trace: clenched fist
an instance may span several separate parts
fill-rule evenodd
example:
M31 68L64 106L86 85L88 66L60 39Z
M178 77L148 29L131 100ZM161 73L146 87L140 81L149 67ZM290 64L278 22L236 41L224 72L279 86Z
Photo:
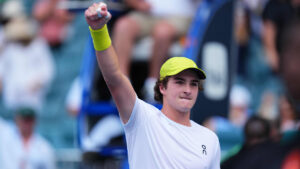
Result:
M93 30L96 30L101 28L111 19L111 15L108 11L107 9L107 5L105 3L101 2L99 3L95 3L88 8L85 12L85 17L88 24Z

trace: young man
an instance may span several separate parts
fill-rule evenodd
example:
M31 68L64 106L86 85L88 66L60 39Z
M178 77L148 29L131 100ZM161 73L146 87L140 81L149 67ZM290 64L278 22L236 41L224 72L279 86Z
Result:
M170 59L163 64L160 71L160 78L155 88L156 94L156 99L162 100L163 108L160 110L138 98L129 80L121 71L119 67L117 56L113 48L105 25L111 16L108 12L105 4L101 3L97 4L95 3L85 11L86 20L90 27L99 66L109 89L117 107L124 126L127 144L130 169L171 169L175 168L182 169L220 169L220 148L218 138L214 133L190 120L190 112L196 100L200 86L200 81L205 79L205 74L192 60L182 57L175 57Z

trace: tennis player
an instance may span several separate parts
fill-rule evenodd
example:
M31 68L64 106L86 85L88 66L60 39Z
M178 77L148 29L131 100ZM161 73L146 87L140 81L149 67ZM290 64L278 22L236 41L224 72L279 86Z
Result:
M138 98L129 80L120 70L116 53L111 43L106 24L110 20L111 16L108 11L106 4L101 2L92 4L85 12L85 17L88 24L96 52L97 60L103 76L114 100L124 127L126 138L128 153L129 164L131 169L220 169L220 147L218 138L213 132L189 119L190 118L191 110L196 101L198 94L202 87L202 82L206 77L205 73L190 59L183 57L173 57L167 60L162 66L160 70L160 76L155 87L155 99L162 102L163 108L160 110Z

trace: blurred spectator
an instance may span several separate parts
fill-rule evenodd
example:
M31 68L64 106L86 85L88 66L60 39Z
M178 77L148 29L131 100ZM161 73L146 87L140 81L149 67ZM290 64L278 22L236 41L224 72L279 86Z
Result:
M154 104L154 86L159 74L159 69L163 62L168 58L169 48L173 41L180 36L185 34L189 28L190 22L194 15L200 1L196 0L166 0L162 1L158 0L124 0L134 11L119 19L117 21L113 31L113 41L119 57L119 61L121 70L125 75L129 76L130 70L130 58L135 41L140 37L151 36L154 42L151 51L151 60L150 60L148 76L144 83L143 92L145 100Z
M235 35L239 46L238 65L237 63L238 71L238 80L242 80L243 83L247 84L253 97L257 99L252 100L251 108L252 108L254 112L264 113L264 117L272 118L273 121L278 115L278 111L277 107L279 98L283 91L283 87L281 79L272 71L265 56L265 52L263 44L264 28L263 26L264 24L262 16L266 5L268 2L268 0L237 0L236 22Z
M247 88L241 85L236 84L232 88L230 92L230 109L227 118L223 117L212 117L205 121L204 125L215 132L218 136L221 144L222 156L225 157L228 151L235 147L243 142L243 128L250 115L251 94L249 92Z
M279 100L278 108L279 110L279 115L277 116L275 121L273 121L273 128L272 135L273 139L279 141L282 145L287 146L287 151L291 143L293 143L298 136L299 120L299 116L296 112L296 110L290 98L286 95L282 95Z
M281 74L285 82L287 88L288 96L292 99L292 104L295 108L298 116L300 115L300 78L299 80L300 74L300 36L299 32L300 28L300 20L298 19L290 24L283 33L282 37L281 50L282 48L281 55ZM300 138L299 136L300 130L298 126L298 137L294 140L296 144L294 145L292 150L286 157L283 164L282 169L300 169Z
M121 122L118 116L113 114L109 114L107 115L103 115L95 125L90 127L92 128L84 138L83 137L82 144L82 148L84 152L95 152L100 151L102 147L107 146L113 139L118 137L123 136L124 132ZM76 115L77 116L80 112L82 104L82 93L83 91L81 82L79 77L78 77L76 78L75 78L69 91L66 100L66 108L68 112L72 115ZM90 125L92 124L87 124Z
M281 45L282 50L281 54L282 62L281 75L285 82L287 89L288 94L291 98L293 103L297 109L297 113L300 113L300 65L300 55L299 57L300 51L300 38L299 34L300 26L300 18L291 24L289 26L284 33Z
M55 156L52 148L48 142L38 134L34 132L34 130L36 123L36 113L33 109L25 107L21 107L15 111L15 119L16 127L7 137L7 145L0 150L1 152L6 154L2 158L1 164L4 169L55 169L56 167L55 160Z
M272 93L268 92L266 92L263 98L262 104L259 114L259 116L270 121L270 122L272 126L271 135L272 139L279 141L284 145L288 144L295 138L299 124L298 116L296 113L295 108L292 103L290 99L287 95L282 95L278 97L280 98L275 97Z
M270 140L270 126L269 122L257 116L252 116L247 122L244 128L245 140L243 145L239 152L222 163L221 166L222 169L267 169L265 168L272 169L279 169L282 157L282 150L279 145L275 143Z
M75 17L70 12L64 9L59 9L58 7L58 3L64 0L37 0L34 5L33 10L33 15L36 20L40 23L40 32L41 36L45 38L51 47L59 47L64 41L67 37L68 33L68 28L69 24L72 20Z
M267 60L268 62L273 71L278 72L279 70L280 64L280 60L281 44L282 32L291 21L300 16L300 1L298 0L269 0L269 2L267 3L263 13L264 25L263 39Z
M285 133L283 132L288 132L297 130L299 127L299 116L296 112L296 110L290 99L286 96L281 96L279 104L279 120L280 132Z
M261 17L262 11L267 0L238 0L236 4L235 17L235 32L234 30L235 39L238 45L238 66L237 64L238 71L238 75L245 76L249 73L247 69L249 64L248 62L250 58L251 54L256 56L260 50L254 50L252 46L255 44L260 43L260 39L262 32L262 21Z
M54 67L51 53L45 40L36 35L37 25L34 20L24 17L13 18L4 28L6 38L8 42L3 50L0 54L0 81L2 85L3 98L5 107L12 110L21 105L29 105L38 110L42 109L43 100L54 74Z

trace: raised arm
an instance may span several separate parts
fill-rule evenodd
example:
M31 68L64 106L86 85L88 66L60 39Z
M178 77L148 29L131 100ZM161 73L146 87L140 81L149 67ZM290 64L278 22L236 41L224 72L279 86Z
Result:
M116 53L113 47L110 42L110 38L108 34L103 33L99 33L99 31L106 31L106 27L105 25L111 17L109 13L105 4L100 2L101 3L96 3L89 7L85 12L85 17L87 22L91 29L91 33L93 38L94 45L99 47L95 47L98 64L101 70L102 74L109 89L114 100L118 110L123 123L127 123L130 117L136 98L136 94L129 80L120 70ZM103 50L98 48L104 46L100 44L105 41L109 44ZM100 7L102 17L98 17L97 10Z

